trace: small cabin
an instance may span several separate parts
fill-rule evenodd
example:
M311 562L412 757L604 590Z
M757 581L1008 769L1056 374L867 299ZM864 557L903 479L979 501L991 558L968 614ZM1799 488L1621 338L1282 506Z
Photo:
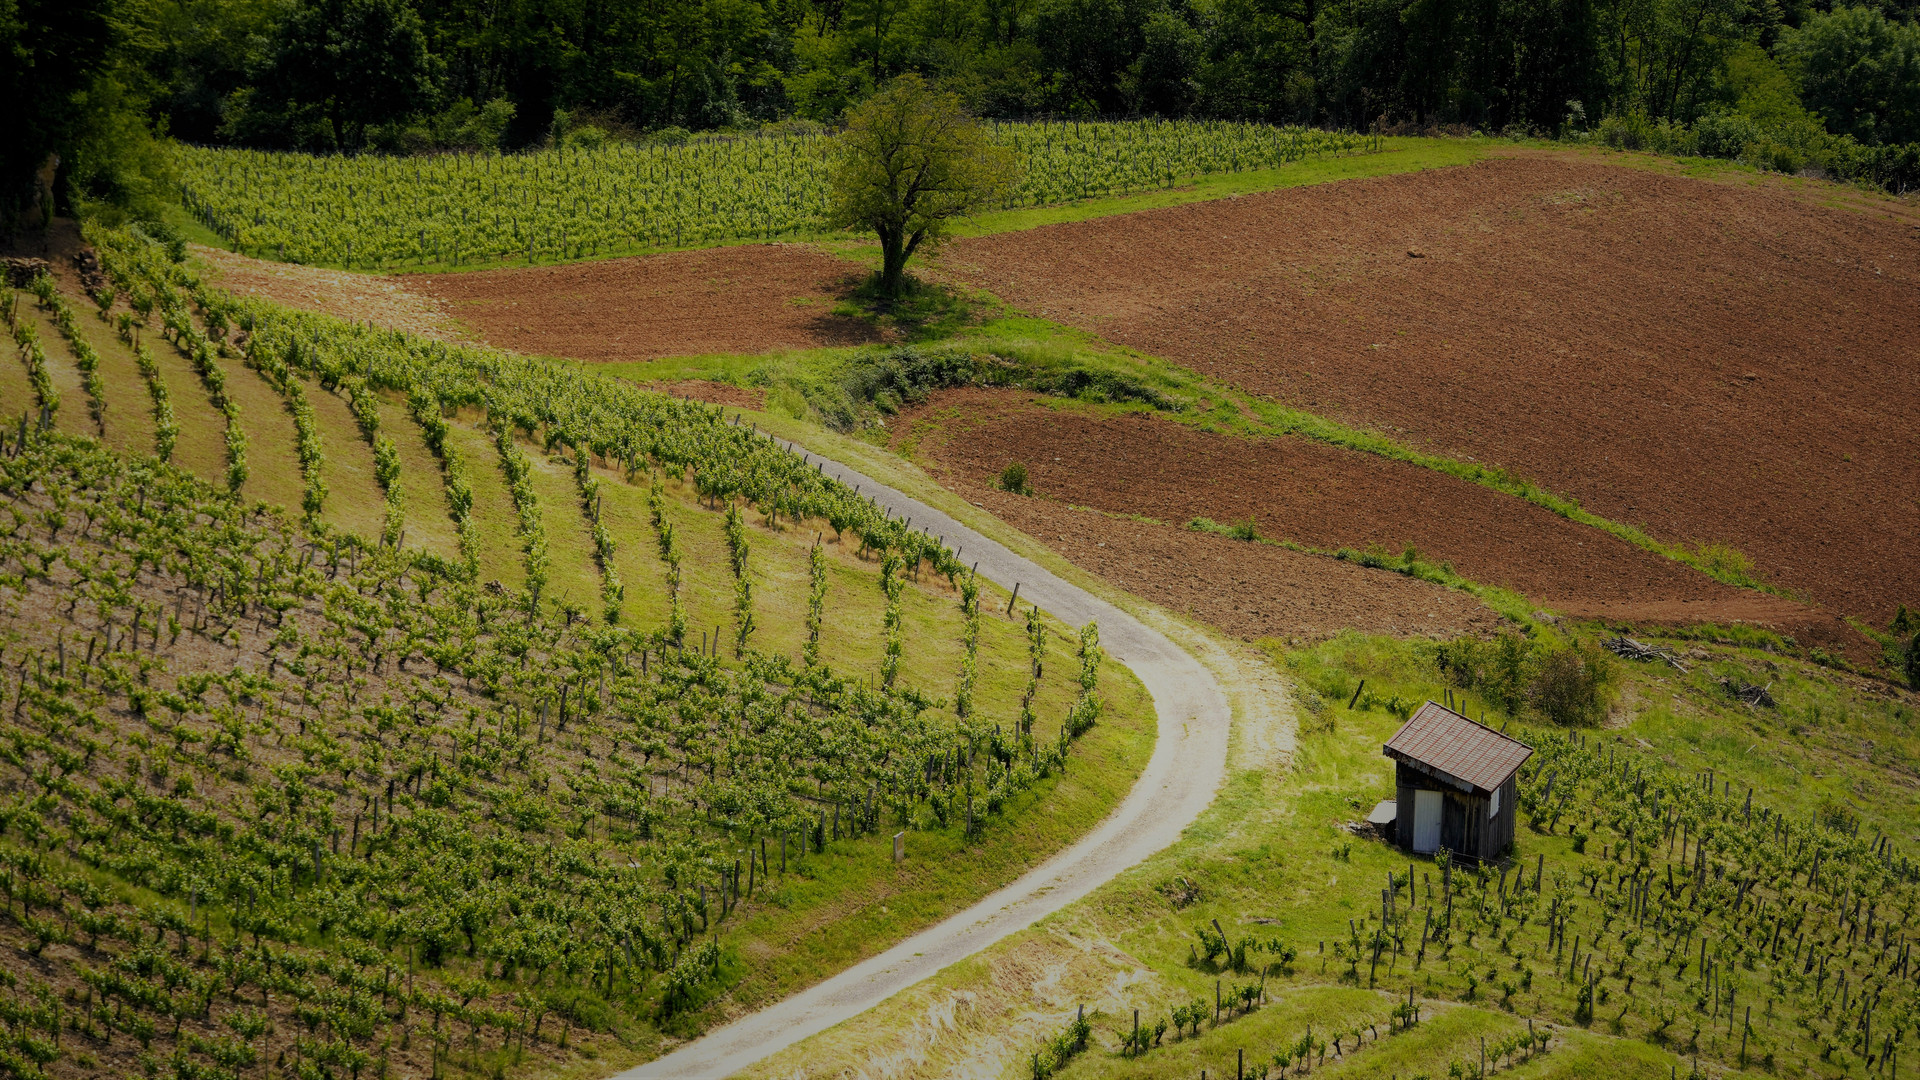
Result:
M1396 761L1395 840L1402 849L1419 854L1433 854L1443 848L1459 856L1485 861L1501 858L1516 835L1517 771L1532 756L1532 748L1430 700L1420 707L1383 747L1383 754Z

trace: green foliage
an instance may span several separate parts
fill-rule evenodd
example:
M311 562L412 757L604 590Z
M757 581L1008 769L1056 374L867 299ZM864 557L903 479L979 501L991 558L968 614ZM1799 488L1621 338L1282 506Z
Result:
M1018 178L1018 158L965 113L957 95L936 89L915 74L901 76L849 113L845 131L839 136L832 173L828 220L834 227L863 229L878 235L882 252L879 289L888 299L901 296L906 263L923 244L932 247L950 232L954 219L1001 199Z
M1245 542L1254 542L1262 539L1256 519L1250 515L1245 521L1230 523L1219 523L1205 517L1195 517L1186 524L1190 530L1210 533Z
M996 480L996 486L1002 490L1017 495L1030 496L1034 493L1029 480L1028 470L1023 462L1011 462L1003 469Z
M1801 26L1782 32L1779 49L1783 61L1797 74L1804 106L1824 119L1827 131L1868 144L1920 142L1920 25L1888 17L1878 6L1836 6L1830 11L1812 13Z
M55 213L85 208L113 220L157 218L174 185L170 166L146 119L147 102L137 90L145 81L135 62L135 50L143 44L142 7L109 0L12 0L0 6L0 93L8 108L7 136L0 140L0 223L39 228Z
M1798 173L1809 168L1821 170L1836 178L1874 185L1898 194L1920 187L1920 143L1867 145L1848 135L1832 135L1817 119L1795 110L1785 115L1763 118L1739 112L1717 112L1704 115L1691 125L1669 120L1654 121L1638 114L1608 117L1594 133L1594 138L1611 148L1648 150L1671 155L1723 158L1775 172Z
M1086 1049L1091 1036L1091 1024L1085 1017L1083 1009L1064 1029L1049 1039L1041 1050L1031 1055L1029 1062L1032 1080L1047 1080Z
M9 291L9 302L4 310L21 360L26 369L34 392L39 424L43 427L50 427L60 405L60 396L52 381L38 334L31 323L18 318L13 296Z
M286 146L314 145L336 150L353 150L365 145L368 127L422 109L432 101L435 63L428 47L427 28L415 8L402 0L298 0L281 19L266 50L263 68L255 86L238 96L227 129L231 136L253 143Z
M176 146L173 156L188 209L238 250L297 262L379 267L521 258L540 260L827 232L835 141L815 130L681 143L611 144L595 149L560 149L514 156L452 154L426 158L286 154ZM1272 167L1292 160L1357 150L1363 141L1352 136L1248 124L1158 124L1134 121L1110 124L1028 123L986 125L982 137L1021 162L1020 182L993 203L998 208L1050 205L1097 195L1166 187L1181 178Z
M1563 647L1551 647L1511 631L1502 631L1490 641L1464 637L1434 645L1431 652L1442 675L1459 688L1477 691L1486 701L1512 716L1526 709L1534 715L1560 726L1592 726L1603 720L1617 688L1618 676L1613 659L1596 645L1581 640Z

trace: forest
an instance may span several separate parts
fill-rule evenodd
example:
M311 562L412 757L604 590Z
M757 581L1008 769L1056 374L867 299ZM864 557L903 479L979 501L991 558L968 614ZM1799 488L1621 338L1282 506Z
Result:
M1911 4L1831 5L1823 0L997 0L675 0L480 3L469 0L4 0L0 7L7 99L23 104L19 134L2 150L9 201L17 208L31 199L32 175L58 153L57 197L131 208L174 194L165 140L320 152L502 150L651 139L671 143L705 131L828 125L894 75L916 71L959 93L971 111L988 118L1196 117L1385 131L1429 130L1558 136L1606 131L1609 143L1732 157L1753 146L1774 166L1841 161L1920 140L1920 34Z

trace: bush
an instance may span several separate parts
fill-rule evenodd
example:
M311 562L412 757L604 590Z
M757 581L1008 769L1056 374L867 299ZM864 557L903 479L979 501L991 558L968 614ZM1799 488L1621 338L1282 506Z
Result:
M1510 714L1517 713L1526 700L1530 665L1536 648L1531 640L1513 632L1503 632L1490 641L1462 637L1439 645L1436 661L1441 673L1458 687L1477 691L1483 698Z
M1905 660L1905 674L1910 686L1916 689L1920 689L1920 632L1917 632L1907 646Z
M1597 646L1583 643L1564 649L1551 649L1518 634L1504 631L1489 642L1465 637L1437 645L1434 659L1442 675L1457 687L1473 690L1511 716L1525 708L1552 723L1564 726L1591 726L1603 719L1612 700L1618 675L1609 656Z
M1536 659L1527 689L1527 702L1541 717L1561 726L1590 726L1598 724L1605 716L1612 699L1617 675L1610 657L1595 645L1581 643L1567 649L1548 652Z
M1020 495L1032 495L1027 468L1023 463L1015 462L1005 466L998 478L997 485L1001 490Z
M1689 156L1700 153L1695 135L1686 125L1664 119L1656 121L1641 113L1612 115L1603 119L1595 133L1597 139L1610 148L1628 150L1643 150L1666 154Z

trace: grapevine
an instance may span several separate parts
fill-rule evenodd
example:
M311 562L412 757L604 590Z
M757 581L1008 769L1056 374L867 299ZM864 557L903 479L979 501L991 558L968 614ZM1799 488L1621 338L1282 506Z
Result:
M41 272L34 277L31 287L42 306L52 313L55 325L73 353L82 375L83 386L88 396L89 413L98 434L105 435L105 415L107 406L104 383L99 373L99 355L82 335L71 306L60 293L51 275ZM112 303L112 293L106 293L107 305Z
M426 157L318 156L229 149L181 148L175 153L186 206L239 251L296 262L381 268L470 264L508 259L538 261L749 240L815 236L825 231L832 136L764 135L699 140L682 146L617 145L595 150L557 149L515 155L473 154ZM1058 204L1086 198L1165 188L1193 177L1275 167L1306 158L1376 149L1379 140L1366 136L1235 122L1138 120L1112 123L1044 122L991 124L991 136L1014 150L1024 165L1023 178L1002 203L1004 209Z
M744 657L755 628L751 581L748 574L749 545L743 516L737 504L729 500L725 516L724 529L729 555L730 568L734 579L736 631L735 658Z
M571 448L575 479L584 512L590 523L596 561L602 576L602 597L605 619L610 624L618 622L624 597L624 589L613 563L615 547L611 533L605 527L601 516L602 499L599 479L591 475L591 457L584 448L574 444Z
M11 301L6 310L13 334L34 391L41 427L50 427L60 404L58 391L54 386L48 369L45 355L36 332L30 323L18 317Z
M819 666L819 640L823 624L824 608L828 584L826 558L818 536L809 551L809 584L806 622L807 638L803 646L803 664L809 671Z
M979 587L973 573L969 572L959 579L963 617L963 649L961 673L955 695L955 709L958 716L965 718L971 715L973 693L977 675L977 665L980 624Z
M898 674L902 650L902 598L906 587L902 579L903 559L889 550L882 555L879 584L887 601L883 616L883 656L881 672L881 686L891 690Z
M531 463L518 445L508 424L495 421L494 441L517 515L524 556L530 613L538 609L540 597L547 580L547 571L550 564L547 541L538 501L531 482Z

